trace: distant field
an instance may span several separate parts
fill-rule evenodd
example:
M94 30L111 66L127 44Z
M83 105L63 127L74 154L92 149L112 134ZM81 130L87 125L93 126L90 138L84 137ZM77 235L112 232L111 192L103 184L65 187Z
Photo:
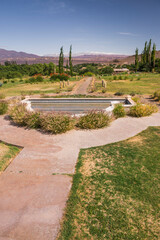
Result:
M104 76L99 79L97 77L96 86L96 92L102 92L102 79L106 80L107 84L106 92L109 93L114 93L118 92L126 94L132 94L130 93L141 94L152 94L158 89L160 89L160 74L151 74L153 73L140 74L136 73L138 74L122 75L116 75L116 77L118 79L114 79L115 77L113 76ZM121 80L119 79L120 77L121 79Z
M46 79L45 78L44 82L36 83L25 83L26 78L21 81L17 79L13 84L11 81L11 80L7 83L0 87L0 93L5 95L6 96L16 96L23 95L42 94L57 93L64 92L68 92L72 91L73 87L75 86L76 82L77 81L75 77L71 77L73 78L70 78L70 83L68 86L66 82L65 88L61 83L61 87L60 89L60 84L59 82L55 82L53 83L48 81L50 80Z

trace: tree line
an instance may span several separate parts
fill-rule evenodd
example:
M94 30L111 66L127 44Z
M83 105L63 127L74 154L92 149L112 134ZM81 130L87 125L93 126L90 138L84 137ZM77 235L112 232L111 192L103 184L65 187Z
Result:
M148 43L146 40L144 47L144 48L140 56L140 60L139 57L139 52L138 48L136 48L135 53L135 71L140 71L153 72L155 71L156 63L157 63L156 58L156 45L154 42L152 47L152 40L150 39Z

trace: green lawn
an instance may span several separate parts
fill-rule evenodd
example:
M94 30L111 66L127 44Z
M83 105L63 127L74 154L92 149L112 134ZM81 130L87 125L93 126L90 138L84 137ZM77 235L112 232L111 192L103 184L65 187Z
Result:
M70 84L63 87L61 84L61 90L60 88L60 84L59 82L55 82L53 83L48 80L50 79L45 79L44 82L36 83L25 83L26 78L21 81L17 79L13 80L15 81L14 83L10 81L2 86L1 88L0 86L0 94L4 94L6 96L15 96L26 95L39 94L43 94L65 92L70 92L73 88L78 80L77 81L75 77L71 77L73 78L70 78Z
M14 157L20 152L20 149L17 147L7 144L6 144L2 142L0 142L0 173L6 169L6 168Z
M74 239L79 240L85 239L100 240L107 239L114 240L143 240L141 239L154 240L158 238L159 190L159 173L160 149L160 127L151 127L138 135L128 140L104 146L81 150L76 168L76 172L73 178L73 184L67 206L63 224L58 240L70 240Z
M122 74L124 75L117 75L117 79L115 80L114 81L114 76L104 76L100 79L103 79L107 81L107 89L106 89L108 93L112 93L121 92L125 94L129 94L133 93L138 94L152 94L158 89L160 89L160 74L147 73L145 74L140 74L136 73L138 74L132 74L128 75ZM96 85L96 91L98 92L102 92L102 80L101 80L97 78ZM119 80L119 76L123 77L122 78L122 80Z

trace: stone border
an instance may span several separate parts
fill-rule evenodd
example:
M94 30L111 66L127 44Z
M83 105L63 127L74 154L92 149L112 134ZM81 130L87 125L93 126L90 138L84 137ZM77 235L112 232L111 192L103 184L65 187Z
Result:
M24 100L20 101L25 104L26 104L26 109L31 112L35 111L34 110L32 107L31 103L31 99L37 100L42 99L42 100L45 99L46 101L46 98L30 98L28 95ZM105 111L109 114L111 114L116 104L120 103L122 99L123 98L115 98L115 101L114 99L113 97L113 101L110 102L110 106L103 110ZM124 101L128 103L122 105L126 108L136 105L134 104L136 103L132 100L131 96L128 95L125 99L124 97ZM50 100L55 99L65 99L69 100L74 99L82 99L80 98L49 98ZM77 117L85 115L86 114L75 114L72 116L77 116ZM110 100L112 98L94 98L98 100L99 99L106 99ZM84 99L95 99L93 98L81 98Z

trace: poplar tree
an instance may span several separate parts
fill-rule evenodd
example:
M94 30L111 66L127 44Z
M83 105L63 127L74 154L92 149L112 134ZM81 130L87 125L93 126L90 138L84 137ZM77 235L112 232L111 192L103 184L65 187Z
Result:
M64 62L64 56L63 52L63 48L62 46L60 50L59 61L59 72L60 74L64 72L63 66Z
M150 38L150 40L147 47L147 55L146 62L149 64L151 64L151 45L152 41Z
M72 58L72 45L70 46L69 57L69 62L70 74L72 77L73 73L73 69Z
M136 48L135 55L135 66L136 72L138 70L139 64L139 59L138 52L138 48Z
M147 42L146 40L144 49L143 54L143 59L145 65L147 62Z
M151 65L153 72L155 68L156 52L156 45L154 42L151 56Z

